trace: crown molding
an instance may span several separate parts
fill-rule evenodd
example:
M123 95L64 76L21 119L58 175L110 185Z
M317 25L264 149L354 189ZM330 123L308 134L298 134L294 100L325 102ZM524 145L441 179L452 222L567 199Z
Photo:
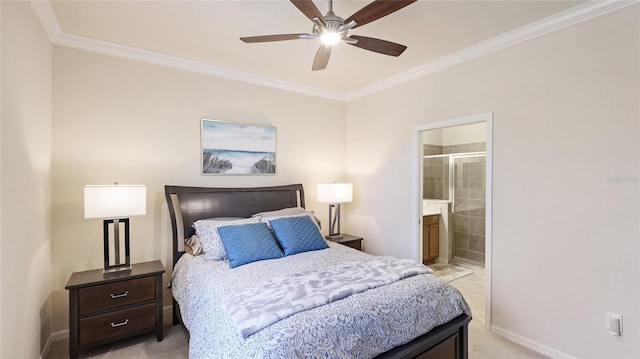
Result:
M267 87L345 102L360 98L474 59L479 57L581 22L634 4L638 4L640 0L591 0L558 13L447 55L400 74L388 78L345 94L285 81L175 56L67 33L62 30L49 1L31 0L31 5L43 26L51 42L56 45L149 63Z
M180 57L109 42L72 34L62 33L55 42L56 45L112 56L130 59L172 68L194 72L227 79L294 92L341 101L345 101L344 94L333 92L312 87L236 70Z
M53 44L65 47L112 56L120 57L177 69L189 71L252 84L334 100L345 102L345 94L317 88L241 71L175 56L91 38L63 32L48 0L31 0L31 5Z
M41 1L32 0L30 3L32 8L36 14L40 21L51 42L55 43L56 39L62 34L62 30L60 26L56 16L53 10L49 1Z
M346 94L346 102L366 96L445 69L529 40L601 15L638 3L638 0L624 1L608 1L592 0L568 9L537 21L452 53L405 72L364 87Z

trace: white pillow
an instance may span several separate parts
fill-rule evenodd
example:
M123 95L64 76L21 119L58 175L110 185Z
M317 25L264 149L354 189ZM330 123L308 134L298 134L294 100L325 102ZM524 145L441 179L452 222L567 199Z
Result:
M217 228L223 226L249 224L250 223L260 223L259 218L244 218L246 219L232 220L217 220L213 219L201 220L194 222L193 226L200 240L205 258L216 260L222 260L227 258L227 254L220 238Z
M273 219L283 218L290 217L295 217L303 215L307 215L311 217L311 218L319 229L321 229L321 224L319 219L314 215L314 211L308 211L301 207L293 207L289 208L278 210L258 213L251 216L260 218L262 222L267 224L271 228L269 221Z
M259 217L264 218L269 217L273 217L292 216L297 215L304 214L308 213L308 211L301 207L292 207L290 208L286 208L279 210L264 212L258 213L251 216L254 217Z

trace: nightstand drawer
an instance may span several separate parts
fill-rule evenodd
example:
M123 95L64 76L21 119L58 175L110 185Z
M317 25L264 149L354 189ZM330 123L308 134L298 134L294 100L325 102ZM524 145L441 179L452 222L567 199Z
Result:
M69 292L69 358L77 359L81 350L125 339L150 332L155 332L159 342L163 340L163 310L162 275L165 271L161 260L132 264L130 271L106 276L101 269L77 272L72 273L65 287Z
M156 323L156 303L151 303L146 305L85 318L79 320L79 344L82 345L89 343L95 342L140 330L154 327Z
M82 315L119 307L155 299L156 290L155 287L155 277L148 277L138 279L130 280L114 283L84 288L79 290L79 314Z

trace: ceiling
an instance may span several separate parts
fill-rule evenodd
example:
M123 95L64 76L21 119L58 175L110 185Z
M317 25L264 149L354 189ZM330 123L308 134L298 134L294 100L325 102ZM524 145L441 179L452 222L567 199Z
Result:
M312 32L312 23L288 0L142 1L70 1L50 0L51 8L62 33L148 51L212 66L218 69L259 77L275 83L288 83L344 95L428 65L481 44L485 44L525 27L544 22L555 14L580 5L583 1L542 1L420 0L379 20L351 30L350 34L374 37L406 45L408 49L397 58L364 50L342 43L335 46L326 70L312 72L311 67L320 40L298 40L248 44L240 41L238 37L247 36ZM335 0L334 12L345 19L370 2L359 0ZM325 0L313 0L320 11L326 13L328 5Z

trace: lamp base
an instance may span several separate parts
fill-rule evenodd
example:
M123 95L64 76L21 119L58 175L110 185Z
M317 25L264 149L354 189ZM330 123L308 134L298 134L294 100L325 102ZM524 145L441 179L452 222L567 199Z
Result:
M117 218L112 220L104 220L103 224L104 234L104 241L103 245L104 253L104 267L103 276L107 276L120 273L128 273L131 271L130 260L129 229L129 218ZM125 260L123 263L120 258L120 223L124 223L124 250ZM114 243L113 252L115 258L114 262L110 260L109 231L110 224L113 228L113 245Z
M103 276L106 277L114 275L122 274L127 273L127 274L131 272L131 266L127 264L125 265L117 265L106 267L104 268L103 272Z
M342 235L340 233L340 204L329 204L329 230L328 237L334 240L338 239L342 239Z

